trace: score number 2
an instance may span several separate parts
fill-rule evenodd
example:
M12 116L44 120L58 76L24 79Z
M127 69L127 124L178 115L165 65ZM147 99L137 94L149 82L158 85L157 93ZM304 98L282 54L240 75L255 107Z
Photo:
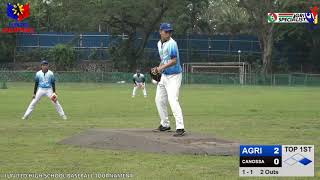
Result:
M279 147L275 147L274 150L274 154L277 154L278 156L279 152ZM274 159L274 164L277 165L279 164L279 159L277 158Z

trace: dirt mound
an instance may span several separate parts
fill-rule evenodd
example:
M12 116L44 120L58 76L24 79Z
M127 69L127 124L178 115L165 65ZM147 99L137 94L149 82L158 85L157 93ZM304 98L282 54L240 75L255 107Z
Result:
M174 137L172 136L174 132L152 132L151 130L141 129L91 129L63 140L58 144L67 144L81 147L105 149L130 151L149 152L157 153L180 154L212 155L238 155L239 147L239 143L199 134L187 132L185 136L181 137Z

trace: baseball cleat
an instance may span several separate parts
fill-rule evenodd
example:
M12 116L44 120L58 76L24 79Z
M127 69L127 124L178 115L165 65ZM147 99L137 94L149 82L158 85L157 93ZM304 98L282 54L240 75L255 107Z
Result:
M176 137L180 137L185 135L185 130L183 129L177 129L175 134L172 136Z
M63 120L67 120L67 116L66 115L62 115L64 116L61 116Z
M20 119L24 120L28 120L28 117L23 117Z
M169 131L172 129L169 127L165 127L161 125L159 127L153 130L153 132L162 132Z

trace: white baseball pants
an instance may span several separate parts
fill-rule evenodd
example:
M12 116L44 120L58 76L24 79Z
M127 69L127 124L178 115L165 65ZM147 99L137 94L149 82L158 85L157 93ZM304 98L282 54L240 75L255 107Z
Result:
M178 73L180 74L167 75L163 74L159 83L158 83L155 100L158 112L161 120L160 124L165 127L169 127L170 123L168 115L167 105L170 104L171 109L176 122L176 129L184 129L184 124L182 111L178 100L179 96L179 90L181 85L182 77L182 73Z
M134 86L132 94L133 97L137 95L136 94L137 89L141 88L139 86L139 85L143 85L142 91L143 89L143 94L146 98L147 94L146 87L145 88L145 83L137 83L137 86Z
M52 88L38 88L37 92L34 99L31 102L24 115L25 118L29 117L32 112L35 108L36 104L39 102L42 97L42 96L46 96L50 98L51 97L53 93ZM53 101L51 101L54 105L56 109L56 110L60 116L64 116L65 114L62 107L57 100L55 104Z

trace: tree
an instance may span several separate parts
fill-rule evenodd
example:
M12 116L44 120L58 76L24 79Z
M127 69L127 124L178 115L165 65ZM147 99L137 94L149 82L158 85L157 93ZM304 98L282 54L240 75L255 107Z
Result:
M168 15L171 22L174 22L175 26L175 31L179 34L185 34L189 33L193 34L206 33L209 31L208 23L207 22L203 17L203 12L207 9L209 5L209 1L207 0L189 0L185 1L180 1L174 8L170 8L167 15Z
M43 31L50 32L48 31L59 32L99 32L99 24L101 23L101 19L106 12L103 12L102 1L100 0L30 0L30 4L32 9L32 13L30 18L30 22L32 26L37 28L37 31Z
M50 55L51 59L55 62L56 68L59 70L71 70L74 65L76 61L76 54L74 48L68 45L63 44L59 44L54 47L55 48L50 49Z
M209 3L209 7L204 12L203 16L209 25L209 29L211 34L216 33L230 34L231 36L248 31L247 27L249 23L249 16L245 9L238 6L238 1L236 0L211 0Z
M174 3L172 4L165 0L138 0L134 1L128 0L115 0L110 2L104 2L103 6L108 8L105 11L106 13L103 19L103 22L109 24L109 30L112 34L116 35L124 33L128 37L120 43L121 44L117 43L115 48L111 48L111 51L116 61L122 58L126 62L130 71L134 70L140 65L138 65L141 60L144 50L149 38L150 34L158 29L159 24L165 13L166 13L170 6L174 7Z
M292 1L286 0L261 0L257 1L251 0L239 0L239 6L245 8L250 17L251 26L252 32L256 34L260 40L261 47L263 52L262 59L262 67L261 72L264 74L270 73L271 69L272 55L273 46L275 40L279 40L285 34L292 30L291 28L285 29L280 26L275 26L275 24L267 22L267 14L271 12L284 12L291 6L296 6L301 2L297 0Z
M16 37L15 34L5 34L1 33L2 29L2 27L7 27L9 22L9 18L2 12L6 12L6 3L5 6L1 6L0 9L0 63L3 62L12 62L14 58L14 50ZM4 4L3 2L2 5Z

